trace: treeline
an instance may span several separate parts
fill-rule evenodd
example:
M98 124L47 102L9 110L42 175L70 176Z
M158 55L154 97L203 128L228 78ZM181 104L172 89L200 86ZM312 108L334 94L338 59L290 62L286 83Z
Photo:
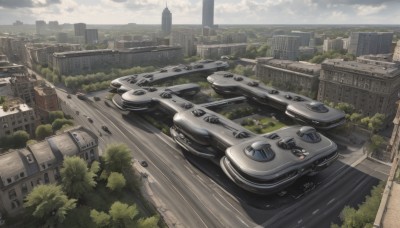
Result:
M110 81L122 76L152 72L156 70L156 68L152 66L142 67L135 67L127 69L112 69L106 72L100 72L91 74L70 76L58 76L57 72L53 71L49 68L36 65L32 68L38 72L49 81L55 84L59 84L60 83L66 86L67 88L75 90L83 90L86 92L91 92L101 90L108 88Z

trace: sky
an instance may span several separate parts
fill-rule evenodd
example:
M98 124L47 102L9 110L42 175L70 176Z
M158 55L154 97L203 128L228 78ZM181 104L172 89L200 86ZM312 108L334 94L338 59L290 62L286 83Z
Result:
M400 24L400 0L215 0L215 24ZM0 0L0 24L10 24L18 20L28 24L33 24L35 20L56 20L60 23L74 23L83 22L89 24L125 24L129 23L146 24L161 24L161 13L166 4L166 0ZM173 16L173 24L201 24L202 0L170 0L167 5Z

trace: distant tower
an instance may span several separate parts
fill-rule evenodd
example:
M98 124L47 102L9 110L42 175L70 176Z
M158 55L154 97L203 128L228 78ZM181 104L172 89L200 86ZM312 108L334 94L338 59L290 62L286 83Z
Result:
M84 23L77 23L75 24L74 25L74 30L75 36L85 36L86 24Z
M203 0L203 4L202 19L202 25L204 26L213 27L214 25L214 0Z
M166 4L166 8L163 10L162 15L162 31L164 35L169 35L171 33L172 21L172 14L169 10Z

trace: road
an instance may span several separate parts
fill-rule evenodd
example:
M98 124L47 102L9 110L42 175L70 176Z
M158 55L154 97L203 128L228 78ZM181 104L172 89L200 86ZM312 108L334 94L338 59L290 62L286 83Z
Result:
M77 122L90 128L95 132L101 132L100 125L106 125L112 132L111 136L104 132L100 138L100 148L103 152L109 143L121 142L126 144L132 149L134 157L138 160L146 160L149 164L147 170L152 191L166 206L160 210L167 210L174 214L177 220L176 226L189 227L329 227L332 222L339 222L338 215L345 205L355 206L362 202L372 187L380 181L373 174L380 173L378 177L385 179L386 169L381 170L380 166L373 167L366 161L359 165L360 170L339 161L315 177L305 177L292 187L288 189L284 196L259 196L244 191L231 182L224 174L218 165L208 160L200 159L184 152L169 138L153 127L148 124L139 116L132 114L127 119L121 118L121 112L114 108L105 106L103 101L97 102L81 101L74 96L68 100L64 92L58 91L59 97L66 102L64 109L75 118ZM313 183L314 189L308 191L303 189L304 183ZM88 122L86 116L91 117L94 121L93 125ZM75 115L75 110L80 110L80 115Z

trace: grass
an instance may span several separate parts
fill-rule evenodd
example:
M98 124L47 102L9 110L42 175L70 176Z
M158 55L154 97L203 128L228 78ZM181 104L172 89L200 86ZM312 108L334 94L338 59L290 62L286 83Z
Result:
M271 132L279 129L286 126L286 125L282 123L275 119L268 117L264 117L261 119L257 120L250 118L245 119L242 123L242 126L251 131L258 134L263 134Z

